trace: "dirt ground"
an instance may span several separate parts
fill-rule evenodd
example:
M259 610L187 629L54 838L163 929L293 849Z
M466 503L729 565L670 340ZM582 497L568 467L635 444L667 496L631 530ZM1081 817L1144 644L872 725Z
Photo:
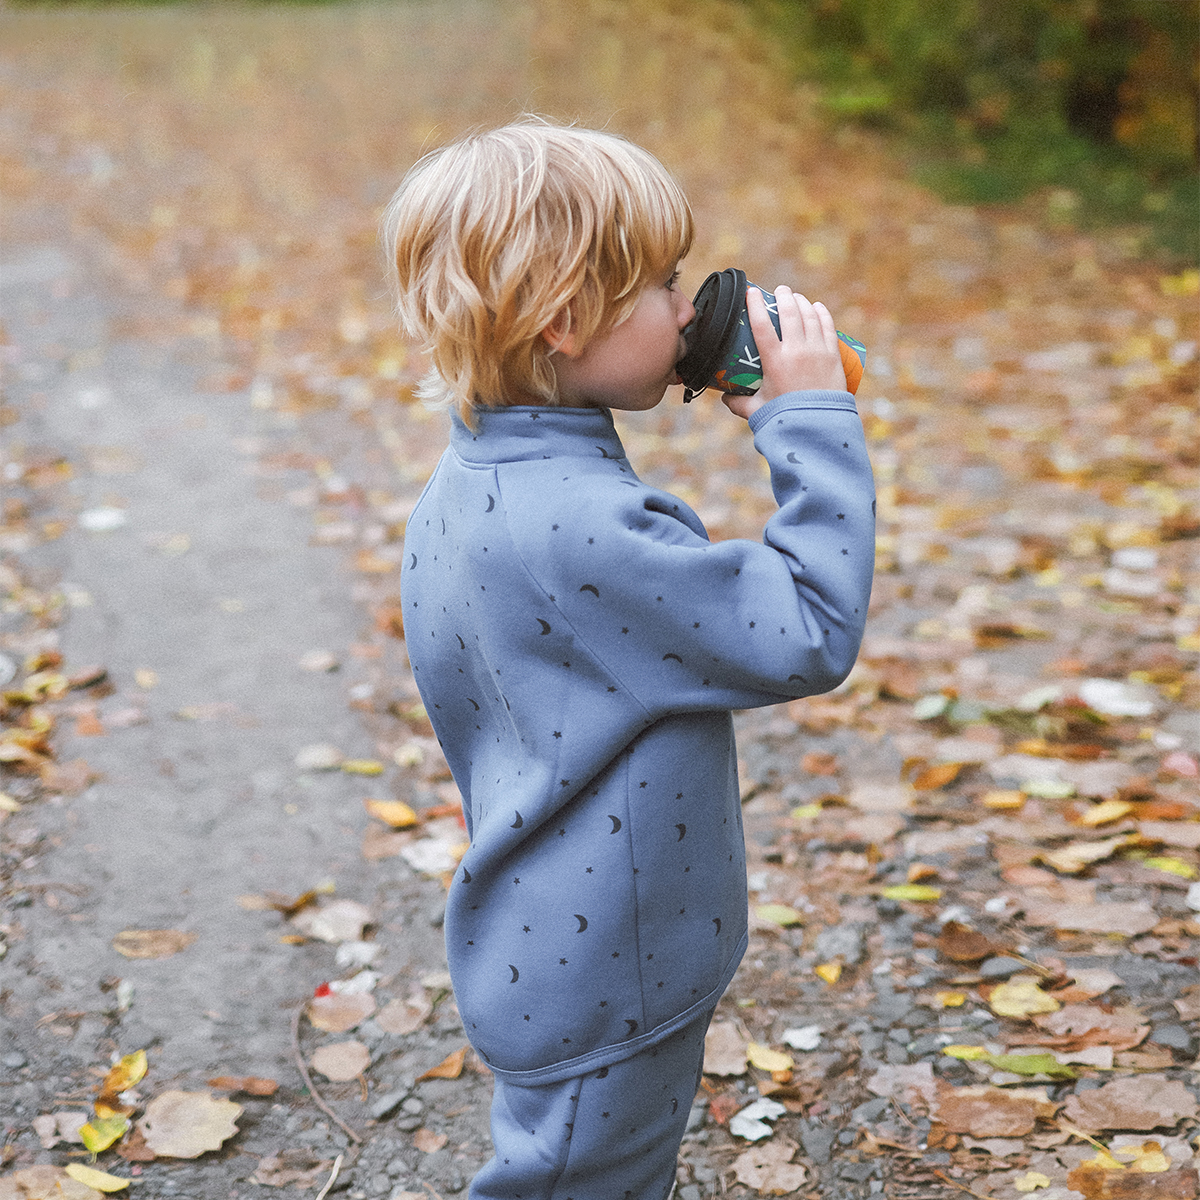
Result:
M1194 1196L1200 909L1196 392L1198 272L1145 259L1135 230L1085 236L1069 227L1070 195L1039 196L1017 211L950 208L910 185L884 148L862 135L829 133L734 5L594 3L575 6L450 3L247 9L0 10L0 154L5 199L0 250L3 628L0 1114L5 1130L0 1198L63 1194L66 1167L96 1166L148 1199L344 1194L357 1200L459 1194L488 1155L488 1072L466 1048L440 943L445 886L462 835L455 792L408 671L397 592L405 521L445 441L446 420L411 399L423 363L393 328L375 241L380 206L424 145L528 108L614 127L660 154L692 196L700 232L682 286L735 262L767 286L786 280L823 299L869 350L860 402L879 485L878 576L860 666L835 695L737 715L750 873L751 948L722 1006L680 1161L679 1198L784 1194L831 1198ZM684 409L675 389L659 409L618 422L639 474L691 503L715 537L758 537L772 499L744 427L709 395ZM77 1128L108 1113L110 1139L94 1162ZM180 1090L190 1096L174 1119L147 1107ZM200 1139L178 1154L162 1127Z

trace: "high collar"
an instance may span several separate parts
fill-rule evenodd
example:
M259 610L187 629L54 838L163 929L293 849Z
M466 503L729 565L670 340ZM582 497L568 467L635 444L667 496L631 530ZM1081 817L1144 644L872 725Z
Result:
M609 410L598 408L576 408L533 406L476 408L478 430L472 431L456 413L452 414L451 447L460 458L468 462L489 463L536 460L563 455L615 458L624 459L625 453Z

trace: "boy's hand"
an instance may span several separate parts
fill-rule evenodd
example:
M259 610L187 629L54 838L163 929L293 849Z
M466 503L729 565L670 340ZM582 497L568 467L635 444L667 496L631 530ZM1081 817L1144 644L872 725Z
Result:
M775 398L790 391L809 389L846 390L846 380L833 319L827 308L821 303L814 304L782 284L775 292L782 336L777 336L761 292L753 286L747 290L746 304L752 332L759 349L763 371L763 384L753 396L724 395L723 401L730 411L744 418Z

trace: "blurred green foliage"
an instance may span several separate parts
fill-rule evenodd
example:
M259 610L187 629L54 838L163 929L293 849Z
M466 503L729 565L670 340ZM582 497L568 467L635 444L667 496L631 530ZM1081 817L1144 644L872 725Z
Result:
M829 115L898 133L908 142L918 178L951 200L965 203L1010 202L1043 188L1055 219L1076 224L1127 223L1141 227L1155 246L1188 258L1200 253L1200 133L1200 0L871 0L742 0L781 44L800 77L820 83Z

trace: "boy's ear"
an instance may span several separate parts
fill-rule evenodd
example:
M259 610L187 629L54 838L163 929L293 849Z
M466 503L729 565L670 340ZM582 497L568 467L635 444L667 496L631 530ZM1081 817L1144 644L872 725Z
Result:
M557 351L569 357L576 357L579 352L577 337L573 328L569 308L565 307L556 314L552 322L543 329L542 337L552 352Z

